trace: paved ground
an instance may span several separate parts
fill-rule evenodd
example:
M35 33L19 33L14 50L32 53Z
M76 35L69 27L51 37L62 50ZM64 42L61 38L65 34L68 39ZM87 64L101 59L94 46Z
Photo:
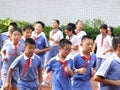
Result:
M93 90L97 90L97 82L95 82L92 78L91 83L92 81ZM51 87L51 85L47 87L42 87L42 90L52 90Z

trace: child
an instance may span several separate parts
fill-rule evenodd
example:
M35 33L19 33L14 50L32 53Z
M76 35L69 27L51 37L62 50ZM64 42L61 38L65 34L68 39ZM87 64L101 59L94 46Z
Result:
M32 31L34 31L34 29L32 25L28 24L24 26L23 29L23 35L20 41L22 42L20 43L23 43L24 45L24 43L27 38L31 38L32 34Z
M106 59L100 67L96 73L94 79L96 80L94 81L99 81L100 83L100 85L99 90L120 90L120 69L119 71L120 65L120 36L117 36L113 38L112 45L114 49L115 53L114 51L113 55Z
M46 65L48 61L53 57L57 55L58 51L58 46L61 39L63 39L63 34L59 27L60 22L59 21L59 20L54 19L52 22L52 26L53 30L51 32L50 30L49 38L49 42L51 47L50 51L47 52L45 56L45 63Z
M109 53L111 49L112 51L112 41L110 37L107 33L107 25L106 24L102 24L100 27L100 34L98 35L97 36L95 40L93 48L93 53L96 46L97 46L96 56L98 57L96 64L97 64L96 66L97 70L105 59L106 57L107 59L106 55L107 57L108 51Z
M91 54L93 44L93 40L89 35L85 35L85 37L84 35L81 41L81 45L82 49L80 52L80 54L78 54L73 58L74 64L74 65L76 69L74 70L73 83L72 89L75 90L92 90L92 87L90 81L92 74L93 76L95 71L95 67L96 55L92 53Z
M1 41L3 46L8 40L9 39L10 39L11 32L16 29L17 29L18 26L16 22L12 22L9 24L8 31L1 34Z
M35 53L34 55L35 45L35 41L31 38L27 38L25 42L25 45L24 50L25 48L24 54L21 55L17 58L15 60L11 65L8 71L8 73L6 83L4 86L4 89L8 90L10 83L10 79L12 72L15 68L16 68L20 69L18 70L20 74L20 79L18 81L18 85L17 83L18 90L40 90L40 86L39 86L42 80L42 75L41 62L39 56L38 57Z
M56 56L58 53L58 46L61 39L63 39L63 34L59 27L60 23L59 20L54 19L52 22L52 26L53 30L50 31L49 38L50 47L51 47L50 51L46 52L45 59L44 67L45 66L46 66L46 65L51 58ZM46 81L45 79L42 84L42 85L47 86L49 84L49 80ZM44 68L44 69L45 69L46 68ZM44 78L43 77L43 79L44 79Z
M15 59L15 58L19 56L21 52L23 52L24 49L22 43L21 45L20 40L22 33L21 29L16 28L18 29L12 31L11 34L11 41L9 41L6 43L4 45L1 51L1 54L3 63L1 72L1 76L3 84L5 84L6 79L7 77L7 73L9 68L11 64ZM12 88L12 90L16 90L17 81L19 73L18 74L18 69L17 68L15 69L14 70L11 76Z
M72 90L71 87L71 78L73 75L74 65L73 67L73 62L70 58L66 58L69 53L70 53L71 49L71 45L72 45L70 41L66 39L62 39L59 44L59 53L56 55L58 56L56 56L50 60L46 66L46 71L48 74L51 70L52 72L52 90Z
M75 34L75 30L74 32L75 28L75 24L71 23L68 23L66 27L65 26L66 39L70 40L72 44L71 49L71 51L69 55L68 56L72 58L75 56L73 55L75 55L79 52L78 47L77 36Z
M43 68L44 66L44 60L45 60L44 56L47 50L48 52L50 50L50 46L47 39L45 35L44 36L42 32L45 26L45 24L43 22L39 21L38 20L35 24L34 29L35 27L35 32L33 36L33 37L36 42L36 46L35 53L40 56L40 57L42 61L41 60L42 66Z
M81 42L82 37L87 34L86 33L86 32L82 30L83 28L83 21L79 20L76 22L76 27L75 32L77 36L78 44L82 43ZM80 47L80 49L81 49L81 48Z

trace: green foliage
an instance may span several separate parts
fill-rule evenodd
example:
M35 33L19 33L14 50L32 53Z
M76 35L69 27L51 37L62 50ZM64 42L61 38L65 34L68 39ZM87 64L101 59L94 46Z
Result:
M114 34L118 36L119 34L120 36L120 26L116 27L114 27Z
M101 24L106 23L104 21L99 18L97 19L93 19L92 21L90 20L85 20L83 27L83 30L85 30L87 34L92 36L94 40L96 37L98 33L99 35L99 28Z
M85 30L87 34L91 35L95 40L96 37L98 33L99 35L99 28L101 24L106 23L104 21L99 18L98 19L88 20L86 20L84 21L83 30ZM16 22L20 28L23 28L24 25L29 23L25 21L13 20L9 19L11 18L6 18L4 19L0 18L0 33L5 32L7 31L8 27L11 22ZM46 33L47 39L49 37L49 33L52 29L52 27L50 26L46 26L44 29L45 35ZM114 27L114 31L115 35L120 35L120 26L116 27ZM64 33L65 29L65 25L61 25L61 27L60 27L63 32L63 33L65 37L65 31Z
M21 29L24 25L28 23L29 22L16 20L11 20L10 18L6 18L4 19L0 18L0 33L5 32L9 31L8 30L8 27L11 22L16 22Z

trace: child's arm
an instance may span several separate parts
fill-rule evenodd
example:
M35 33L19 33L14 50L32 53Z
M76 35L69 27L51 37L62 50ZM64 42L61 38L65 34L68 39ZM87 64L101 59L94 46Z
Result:
M42 81L42 69L39 69L38 72L38 81L40 85Z
M47 47L41 50L37 48L35 50L36 55L37 54L41 54L39 53L45 52L50 50L50 47Z
M66 72L69 73L70 77L73 77L74 73L71 69L70 66L66 66L65 69Z
M87 68L78 68L80 69L75 69L74 72L75 73L81 74L85 74L87 70L85 69Z
M112 85L116 86L120 86L120 80L113 80L107 79L103 77L96 75L94 76L94 80L102 83Z
M43 90L41 88L42 76L42 69L38 69L38 90Z
M95 49L97 44L95 42L93 45L92 51L94 54Z
M11 68L9 68L6 81L4 85L3 84L3 88L6 90L9 90L10 84L10 79L12 72L13 69Z
M96 68L92 68L91 71L91 76L94 76L96 72Z
M1 51L2 61L5 61L6 59L6 52L5 51Z

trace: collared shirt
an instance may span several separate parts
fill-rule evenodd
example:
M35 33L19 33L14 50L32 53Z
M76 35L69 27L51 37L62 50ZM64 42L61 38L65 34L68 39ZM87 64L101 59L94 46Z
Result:
M31 58L31 66L29 66L26 71L26 72L22 78L22 80L27 81L32 81L37 80L38 76L38 70L41 69L41 60L39 56L35 54L33 54L33 56ZM15 59L16 60L12 63L10 67L14 70L15 68L19 68L20 78L21 76L21 75L24 69L24 67L26 63L26 60L29 58L24 54L21 55Z
M120 80L120 69L119 71L120 65L120 58L115 54L117 53L113 53L113 55L106 59L102 64L96 73L96 75L101 76L108 79L113 80ZM116 86L114 86L106 84L100 83L100 90L120 90L120 87Z

